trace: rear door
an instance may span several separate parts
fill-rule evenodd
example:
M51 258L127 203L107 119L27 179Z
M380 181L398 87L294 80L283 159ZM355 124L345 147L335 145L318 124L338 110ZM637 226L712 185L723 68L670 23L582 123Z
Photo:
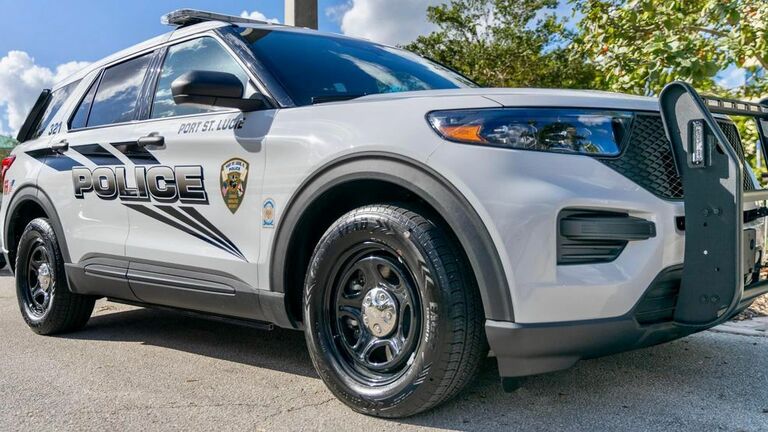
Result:
M125 256L125 244L129 231L128 208L121 203L126 190L132 190L135 186L134 168L144 164L131 159L133 146L125 143L135 140L135 123L138 115L139 99L154 53L147 53L111 66L89 77L88 89L73 112L66 133L54 136L51 144L55 150L48 158L46 163L52 170L39 178L40 187L48 193L58 212L67 238L72 264L69 273L79 293L93 293L127 299L135 299L126 281L127 263Z
M260 193L264 159L262 141L274 112L264 111L244 114L236 110L176 105L171 94L171 83L182 74L194 70L234 73L248 89L253 87L245 70L232 53L213 36L202 36L168 46L153 90L146 120L133 130L134 138L145 137L142 148L158 161L146 170L146 183L151 199L144 202L124 203L129 212L130 228L125 250L131 262L128 275L134 292L142 301L216 313L252 317L257 306L254 290L257 285L256 261L259 253L259 238L262 225Z

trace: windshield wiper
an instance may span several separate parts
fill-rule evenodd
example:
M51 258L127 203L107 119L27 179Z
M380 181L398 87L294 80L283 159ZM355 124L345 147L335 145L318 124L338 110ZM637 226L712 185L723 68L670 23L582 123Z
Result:
M361 97L366 96L366 94L341 94L337 95L330 95L314 96L310 99L312 104L317 104L330 102L343 101L355 99Z

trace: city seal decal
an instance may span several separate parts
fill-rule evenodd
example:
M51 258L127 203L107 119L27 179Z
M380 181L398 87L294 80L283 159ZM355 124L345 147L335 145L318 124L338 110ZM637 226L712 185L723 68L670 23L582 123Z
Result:
M233 158L223 163L221 171L221 192L226 206L233 214L238 210L244 198L247 184L247 179L249 168L249 164L245 160L238 158Z
M274 228L275 220L275 203L273 199L269 198L264 201L262 211L262 226L265 228Z

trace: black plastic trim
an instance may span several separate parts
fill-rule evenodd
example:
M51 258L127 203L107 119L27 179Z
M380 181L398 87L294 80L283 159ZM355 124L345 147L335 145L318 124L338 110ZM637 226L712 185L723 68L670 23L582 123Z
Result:
M580 265L611 262L617 259L630 241L636 241L645 240L656 236L655 224L651 221L636 217L630 216L626 213L587 209L568 208L563 210L558 214L557 225L557 265Z
M70 290L75 293L107 297L113 301L149 307L171 308L190 311L208 316L274 324L286 328L297 328L286 316L284 294L254 288L235 276L217 270L204 270L197 267L165 263L139 258L97 254L87 254L78 264L67 264L65 268L70 282Z
M40 94L17 134L17 142L22 143L28 140L33 127L45 110L50 102L52 97L52 93L50 89L44 89Z
M567 216L560 220L560 234L568 238L582 240L623 240L630 241L645 240L656 236L655 223L641 218L624 215L612 215L590 214L586 213Z
M33 202L41 207L46 214L53 228L60 246L61 252L65 263L71 262L66 239L57 211L52 201L45 192L33 185L26 185L19 188L12 196L5 198L11 200L5 216L3 238L3 243L8 249L10 234L9 229L11 220L15 217L20 205L28 201Z
M533 375L567 369L582 359L593 358L667 342L709 327L694 328L680 325L671 321L645 325L638 323L637 314L644 311L644 301L654 290L660 284L666 283L670 277L679 277L682 266L676 265L661 270L629 312L618 317L588 320L526 324L486 320L486 333L490 347L496 356L499 366L499 372L502 377L517 377Z
M631 317L624 316L612 319L540 324L523 324L486 320L486 334L490 346L497 358L500 377L518 377L552 372L569 368L579 360L604 356L624 351L650 346L670 341L690 334L698 330L666 323L650 327L642 327Z
M287 254L293 238L293 229L299 223L304 212L312 203L334 187L357 180L380 180L392 183L408 190L434 208L446 221L464 249L477 280L487 319L514 321L513 307L508 284L501 260L492 239L480 217L467 200L455 187L433 170L421 163L399 155L381 152L365 152L346 156L328 163L309 176L288 201L284 215L279 222L271 253L270 276L273 291L282 293L287 292L286 281Z

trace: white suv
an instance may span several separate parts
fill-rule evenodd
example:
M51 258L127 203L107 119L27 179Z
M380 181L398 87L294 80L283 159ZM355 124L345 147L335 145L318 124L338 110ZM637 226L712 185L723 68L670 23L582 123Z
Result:
M760 277L765 209L751 203L765 199L746 166L737 128L723 113L756 116L765 138L767 109L761 105L702 98L683 83L671 84L659 99L585 91L477 88L471 81L445 67L399 49L336 35L187 10L167 15L173 31L95 63L41 95L18 136L21 143L3 163L2 250L15 273L21 314L35 333L51 334L83 328L98 297L135 305L173 307L265 327L276 326L303 330L316 370L334 394L358 412L387 417L409 416L443 403L468 383L490 347L507 388L518 377L568 368L578 360L667 341L713 326L744 308L767 288Z

